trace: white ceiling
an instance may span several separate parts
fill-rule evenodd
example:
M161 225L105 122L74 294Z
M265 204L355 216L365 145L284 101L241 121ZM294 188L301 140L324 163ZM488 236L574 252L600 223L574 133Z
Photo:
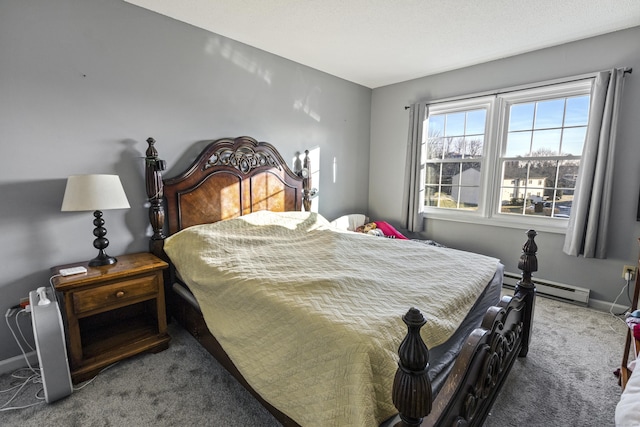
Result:
M378 87L569 42L640 25L640 0L180 0L124 0L142 7L370 88Z

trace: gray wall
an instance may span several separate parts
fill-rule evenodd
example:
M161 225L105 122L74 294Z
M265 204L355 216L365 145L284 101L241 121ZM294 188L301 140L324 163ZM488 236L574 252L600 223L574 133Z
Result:
M615 173L608 260L599 260L570 257L561 252L565 234L540 233L538 237L540 271L537 277L592 289L591 298L611 303L625 284L621 277L623 264L636 264L639 249L637 239L640 235L640 223L636 222L640 175L640 26L631 29L450 72L374 89L372 103L370 168L369 187L369 214L376 218L384 218L397 223L401 218L401 207L408 127L408 115L403 106L416 102L446 98L624 66L635 68L633 73L626 78L624 98L620 117L617 150L615 156ZM520 248L525 239L524 230L438 220L428 220L424 235L453 247L485 253L502 259L509 271L517 272L517 263ZM629 304L625 294L618 302L623 305Z
M49 267L94 258L92 213L59 212L67 176L74 174L95 173L119 173L132 209L105 212L110 255L147 250L148 221L143 176L145 138L156 137L158 150L171 169L185 151L202 140L247 135L273 143L288 160L298 151L320 146L321 168L319 211L329 219L347 212L367 210L371 90L117 0L23 0L0 2L0 292L0 311L4 313L29 291L48 284ZM0 328L0 362L20 353L5 325ZM334 158L337 164L337 182L331 178Z

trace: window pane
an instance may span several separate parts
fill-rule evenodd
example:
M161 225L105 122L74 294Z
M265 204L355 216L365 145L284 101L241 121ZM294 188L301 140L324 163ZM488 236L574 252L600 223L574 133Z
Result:
M575 189L579 169L580 161L576 160L569 161L560 161L558 169L558 182L557 187L561 189Z
M445 139L444 158L461 158L464 150L464 145L465 141L463 137L449 137Z
M581 156L585 140L587 127L577 127L575 128L570 128L564 129L562 140L562 145L561 154L568 155Z
M444 136L444 123L445 115L435 115L429 117L427 121L428 130L427 134L429 138L434 137L439 137Z
M439 184L440 176L440 172L441 164L427 164L425 170L425 185L435 185Z
M558 162L557 160L551 160L539 159L530 161L529 177L530 185L534 187L551 187L555 186L557 172Z
M426 146L426 159L441 159L443 155L444 147L444 139L439 137L433 138L428 139Z
M513 182L503 183L503 186L520 185L516 180L521 181L519 180L525 181L528 173L528 162L522 161L508 161L504 162L503 175L503 180L515 181Z
M551 130L537 130L533 132L533 136L531 152L531 156L549 156L558 155L560 147L561 131L560 129L553 129Z
M553 209L553 217L556 218L560 218L569 219L571 211L572 205L572 201L567 201L569 202L556 202Z
M528 170L528 162L514 161L504 162L503 171L503 177L501 181L501 212L506 213L517 213L522 214L526 187L526 181Z
M564 126L586 126L588 121L589 105L590 96L581 96L577 97L567 98L566 111Z
M537 103L535 123L534 129L539 129L557 127L561 127L563 122L564 112L564 98L560 99L545 101L541 101Z
M501 194L500 199L501 207L500 212L502 213L523 214L525 197L524 188L520 186L523 182L517 179L512 180L506 179L502 181L505 185L501 189Z
M479 187L475 186L469 187L464 186L462 187L453 187L452 192L453 192L452 197L453 200L457 200L458 203L457 207L460 209L471 210L477 210L480 196L480 191Z
M482 157L483 153L484 141L484 135L479 135L481 136L477 136L469 137L465 138L464 157L467 158L475 158Z
M553 212L552 216L556 218L569 218L571 211L573 201L574 193L580 162L579 160L558 161L558 182L553 199Z
M486 114L486 110L481 110L471 111L467 113L467 120L466 133L467 135L474 134L484 135L485 130Z
M460 173L460 163L446 163L442 165L442 184L452 184L454 176L458 176Z
M464 133L465 115L464 111L459 113L446 114L445 132L444 135L447 136L457 136L465 134Z
M457 184L463 186L479 186L480 182L480 163L463 163L462 166L462 172L459 177L454 180L454 184Z
M510 107L509 116L509 132L514 131L523 130L527 130L532 129L533 125L533 120L535 103L528 103L524 104L515 104Z
M437 206L438 202L438 200L436 194L438 190L438 187L430 186L426 186L425 189L425 198L424 200L425 206Z
M568 219L570 215L572 206L573 198L573 191L570 192L570 194L560 192L562 195L557 196L554 201L554 205L553 216L557 218L564 218Z
M522 156L520 157L528 156L530 152L530 149L532 134L531 132L509 132L507 139L507 145L505 155L507 157L515 157Z
M436 195L438 199L438 206L445 208L457 208L457 204L451 196L452 188L450 185L443 185L440 192Z

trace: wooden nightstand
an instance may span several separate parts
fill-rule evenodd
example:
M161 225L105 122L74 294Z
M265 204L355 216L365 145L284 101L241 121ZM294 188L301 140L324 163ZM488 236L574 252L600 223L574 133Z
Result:
M149 253L139 253L118 256L116 264L90 268L87 261L54 267L50 270L55 275L63 268L82 265L87 268L87 273L54 278L53 282L63 309L71 374L74 383L82 382L94 376L103 368L117 361L146 351L157 352L167 348L170 338L167 332L163 278L162 270L168 267L167 263Z

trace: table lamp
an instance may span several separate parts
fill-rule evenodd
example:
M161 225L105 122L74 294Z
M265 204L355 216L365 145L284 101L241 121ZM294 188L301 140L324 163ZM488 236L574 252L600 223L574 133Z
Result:
M94 174L92 175L76 175L68 177L62 205L61 211L94 211L94 218L93 223L96 227L93 232L96 238L93 243L94 247L99 250L98 256L89 261L89 266L99 266L115 264L117 259L106 254L105 250L110 242L106 239L107 230L103 227L105 222L102 217L102 210L130 208L130 206L118 175Z

